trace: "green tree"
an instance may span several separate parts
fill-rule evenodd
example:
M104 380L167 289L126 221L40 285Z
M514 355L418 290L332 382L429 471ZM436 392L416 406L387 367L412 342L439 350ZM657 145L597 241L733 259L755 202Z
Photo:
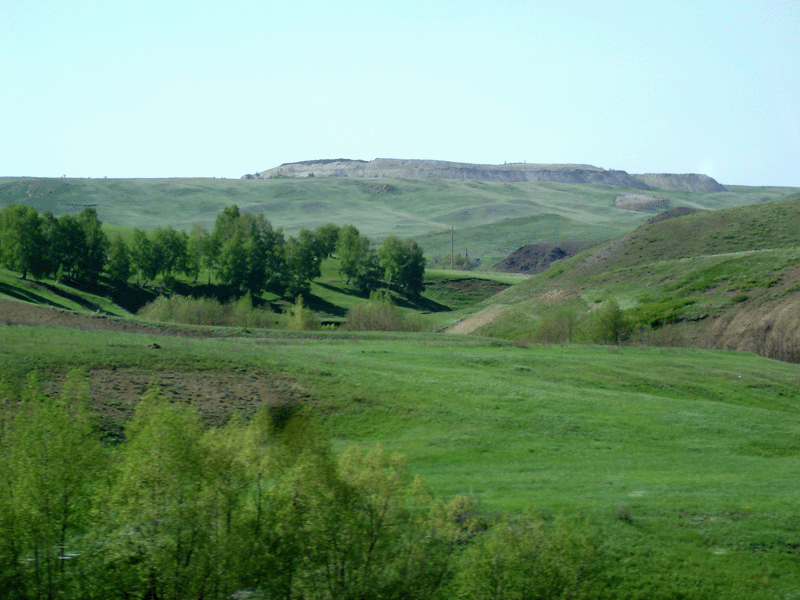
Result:
M415 296L421 293L424 288L423 282L425 267L425 261L423 252L420 246L412 239L401 240L394 236L386 237L378 251L378 256L381 266L384 270L386 280L389 285L394 285L404 294Z
M5 509L9 510L14 522L14 529L10 532L15 539L10 548L11 557L16 556L19 565L13 570L19 586L19 597L52 598L64 593L72 583L69 559L77 548L71 545L71 534L85 532L90 513L91 490L104 464L103 451L96 437L89 400L88 382L82 372L74 371L68 375L60 397L56 398L43 394L37 375L31 375L20 406L16 410L6 444L6 471L4 475L7 497ZM22 556L31 557L23 563L18 559Z
M86 244L85 251L78 259L76 267L77 276L87 281L96 281L100 274L104 270L106 258L109 247L109 241L102 229L102 224L97 215L96 210L92 207L86 207L78 213L77 220L83 232Z
M0 210L0 264L11 270L21 273L22 279L26 279L29 274L38 279L44 275L48 269L47 260L47 253L43 252L45 241L41 226L41 219L35 208L23 205L12 204Z
M217 255L218 274L223 283L232 286L241 292L248 291L255 297L266 289L282 292L285 285L285 255L283 235L281 229L275 230L262 214L241 213L235 205L225 209L218 215L209 245L211 253Z
M48 241L51 259L56 271L74 278L79 277L79 267L81 259L88 251L86 237L83 228L75 215L62 215L55 224L48 218L45 230Z
M157 276L159 267L152 243L145 231L138 229L134 229L134 236L131 254L132 262L137 274L137 284L144 278L144 285Z
M204 490L204 456L201 443L203 430L198 414L170 404L157 385L151 384L126 428L127 441L119 457L115 480L104 503L106 527L97 537L93 550L98 562L94 568L101 577L106 596L175 599L202 597L207 580L202 559L209 541Z
M134 271L131 260L131 257L126 244L119 233L117 233L110 245L106 266L106 270L109 278L116 282L125 284Z
M208 279L209 286L211 282L211 270L213 266L213 259L211 255L210 233L206 228L198 224L194 224L187 237L186 258L186 275L193 278L193 283L196 283L201 269L207 269Z
M314 230L314 237L319 241L321 250L323 254L322 258L331 257L336 251L336 249L340 227L331 223L326 224L318 227Z
M171 225L166 227L158 227L153 231L152 250L158 269L158 273L162 274L165 280L173 278L177 272L185 272L187 268L187 237L185 233L176 231Z
M336 246L336 254L339 261L339 272L346 280L348 284L356 276L369 248L369 242L367 238L360 236L358 229L353 225L345 225L340 229Z
M310 230L304 229L299 232L298 238L290 238L287 244L287 267L288 281L287 292L292 296L309 294L311 281L321 276L321 260L326 253L323 246Z

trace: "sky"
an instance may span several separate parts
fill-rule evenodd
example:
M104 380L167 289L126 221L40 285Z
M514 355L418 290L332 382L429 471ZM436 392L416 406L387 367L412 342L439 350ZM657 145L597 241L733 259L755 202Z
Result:
M0 0L0 176L147 178L178 177L239 177L290 162L339 158L370 160L376 158L430 159L486 164L510 162L587 164L634 173L704 173L727 185L800 186L800 1L649 1L537 2L533 0L448 1L272 0L181 1Z

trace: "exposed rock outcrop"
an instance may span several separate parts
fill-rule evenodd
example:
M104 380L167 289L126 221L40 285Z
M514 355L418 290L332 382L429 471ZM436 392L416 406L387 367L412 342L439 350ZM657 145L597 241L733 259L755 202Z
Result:
M517 163L499 165L475 164L432 160L379 158L371 161L344 159L327 159L287 163L265 171L243 176L248 179L259 178L350 177L363 179L376 178L407 179L449 179L501 183L513 183L539 181L609 185L634 189L647 190L654 188L688 191L726 191L724 187L706 175L632 175L620 170L608 170L589 165L575 164L539 164Z
M725 192L729 190L709 176L702 174L657 174L651 173L647 174L632 175L651 189L659 189L692 192Z

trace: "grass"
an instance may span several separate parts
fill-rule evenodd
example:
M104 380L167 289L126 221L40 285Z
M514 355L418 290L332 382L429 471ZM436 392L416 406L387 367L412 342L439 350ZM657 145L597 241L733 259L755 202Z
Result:
M467 492L480 500L481 511L533 509L544 514L583 514L604 537L605 552L619 559L609 566L609 575L636 578L643 591L670 571L691 582L713 583L721 595L748 589L756 597L776 597L800 586L796 548L800 540L800 520L796 515L796 484L800 471L800 381L796 367L747 354L696 350L546 346L517 347L480 338L426 334L349 334L324 331L309 335L269 332L238 338L212 339L0 325L0 375L18 385L28 370L37 368L53 375L79 365L90 371L102 369L185 372L187 377L232 372L245 379L276 378L294 382L291 387L312 406L340 450L352 444L375 445L406 454L413 472L424 476L439 498ZM145 347L155 339L162 348L156 352ZM768 571L769 584L752 575Z
M455 228L456 250L482 260L484 266L496 262L523 245L536 242L572 240L600 241L618 236L645 222L653 213L632 212L613 207L615 197L632 190L607 186L542 182L499 184L450 180L360 180L345 178L320 178L257 180L200 179L58 179L1 177L0 182L0 206L13 202L34 205L40 213L49 209L57 215L78 211L85 206L95 206L102 221L109 226L149 229L168 224L188 231L195 222L212 229L217 214L225 207L235 203L244 211L263 212L273 225L282 228L289 235L330 222L356 225L362 233L376 240L388 235L415 236L429 257L450 253L451 227ZM659 196L670 198L672 205L718 209L783 199L797 193L797 189L768 187L732 187L729 193L710 194L658 191ZM379 191L387 188L375 182L387 183L393 192Z
M785 201L696 214L646 225L609 243L604 247L588 250L580 255L560 262L557 267L529 279L489 302L503 304L511 309L499 321L483 329L485 333L516 339L530 334L553 302L546 299L556 290L566 299L579 297L583 302L583 313L612 298L637 321L657 325L678 321L699 331L709 320L742 308L766 307L778 300L789 302L796 292L797 267L800 263L800 231L791 225L800 219L800 198Z

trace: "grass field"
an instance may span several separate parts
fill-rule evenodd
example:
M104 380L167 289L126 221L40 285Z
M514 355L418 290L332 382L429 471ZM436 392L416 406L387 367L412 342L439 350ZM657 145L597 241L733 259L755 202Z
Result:
M692 597L699 590L715 590L719 597L784 598L800 589L800 519L797 515L797 482L800 475L800 373L797 366L762 359L746 353L608 347L512 346L477 338L428 334L358 335L333 332L301 335L273 331L220 339L201 339L177 335L0 325L2 376L17 385L32 368L55 380L76 365L103 378L98 406L125 404L126 380L162 379L173 398L207 409L209 401L190 384L201 378L227 389L271 389L269 401L310 404L340 450L352 444L382 446L407 455L413 472L424 476L438 497L467 493L480 500L481 512L533 510L545 515L564 513L584 516L602 537L604 551L610 559L608 577L631 597ZM226 410L253 411L253 397L224 395L211 412L218 418ZM146 347L155 340L158 351Z
M535 277L469 272L429 271L422 299L397 301L403 312L422 312L429 331L418 333L359 333L178 326L133 319L129 312L155 295L130 285L142 298L116 298L108 282L83 290L52 281L32 282L0 269L0 380L19 390L29 372L38 370L48 389L56 390L72 367L86 370L95 407L109 439L118 439L149 381L159 381L170 399L201 411L208 426L222 424L235 412L249 417L262 403L290 411L306 406L328 433L336 450L378 444L407 456L412 473L422 475L438 498L470 494L484 515L529 511L549 521L561 513L583 519L599 543L604 567L594 590L596 598L800 598L800 461L800 367L747 353L690 348L528 344L525 338L549 312L569 305L585 312L613 299L637 317L673 313L686 339L744 311L753 313L752 328L779 306L787 312L773 329L795 330L800 273L800 200L761 203L764 198L779 199L789 190L744 188L713 195L670 193L675 205L715 208L751 203L733 210L692 215L632 229L650 215L626 212L622 221L611 218L614 189L543 184L496 186L466 182L392 182L392 193L362 181L66 180L0 181L0 196L16 186L42 210L69 210L81 200L106 206L106 227L182 226L203 213L212 218L228 202L252 210L281 198L286 206L274 208L276 226L307 227L330 221L353 222L366 234L418 232L469 204L462 230L478 237L496 227L497 237L486 237L486 254L541 224L538 237L558 222L575 235L595 230L617 239L561 262ZM366 299L353 294L338 275L335 260L328 260L307 301L323 320L337 320ZM472 313L494 307L506 310L501 318L481 331L500 337L433 334ZM488 193L507 213L497 222L481 211ZM434 248L449 245L449 232L430 242ZM542 213L512 214L515 206Z

